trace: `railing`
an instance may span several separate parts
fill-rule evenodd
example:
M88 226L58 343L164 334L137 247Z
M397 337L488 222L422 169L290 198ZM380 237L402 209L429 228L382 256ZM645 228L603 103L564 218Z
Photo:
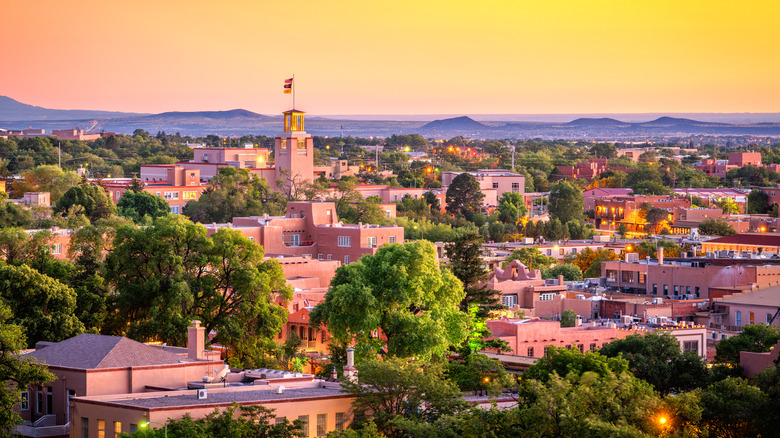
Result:
M33 427L38 427L55 426L56 424L56 416L52 414L47 414L49 415L44 415L42 416L37 420L33 423Z
M68 424L38 427L27 425L21 425L16 427L16 432L22 436L33 437L45 437L69 435L70 431L69 422Z
M296 243L284 242L285 247L309 247L315 245L315 241L301 241Z

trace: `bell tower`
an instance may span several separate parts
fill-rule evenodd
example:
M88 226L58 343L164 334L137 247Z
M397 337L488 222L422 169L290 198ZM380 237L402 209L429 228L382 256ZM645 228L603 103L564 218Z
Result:
M311 182L313 178L313 138L304 131L304 112L294 109L283 112L283 119L284 131L275 137L274 157L275 165L275 175L276 181L285 180L299 182L305 180Z

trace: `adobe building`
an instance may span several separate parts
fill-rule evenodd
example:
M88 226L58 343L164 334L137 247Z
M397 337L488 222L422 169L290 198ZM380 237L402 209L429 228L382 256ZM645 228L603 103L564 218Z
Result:
M171 206L171 213L178 214L182 213L185 205L191 201L197 201L202 193L209 187L207 183L201 181L200 169L188 169L183 166L175 165L154 165L141 167L143 177L137 181L143 186L142 190L165 200ZM104 179L103 182L109 197L114 203L118 203L133 181L129 178L116 178L112 179Z
M673 196L628 195L597 199L594 204L594 223L597 229L615 232L619 229L621 225L625 225L628 232L632 233L645 234L649 232L646 220L640 215L640 211L645 204L669 211L667 222L672 223L673 216L671 212L674 208L689 208L691 204L690 200Z
M780 254L780 234L766 233L745 233L741 234L735 234L728 236L720 237L702 242L702 251L707 253L712 252L729 251L735 253L740 253L744 252L762 254Z
M659 247L657 259L639 260L635 253L627 254L625 261L602 261L602 274L607 286L655 296L677 299L708 299L722 296L725 291L734 291L759 289L780 283L780 265L777 260L731 254L721 253L716 257L684 258L664 259L663 249Z
M256 380L251 385L210 388L205 392L201 390L182 390L136 394L124 394L78 397L72 400L73 417L78 420L70 423L70 433L72 437L103 438L117 430L126 433L137 431L141 424L149 423L155 428L161 428L170 420L179 419L188 414L195 420L219 410L224 410L236 404L243 406L259 405L273 410L277 420L284 419L291 421L298 419L304 421L303 436L309 437L325 436L328 432L345 429L351 424L353 415L352 406L354 396L341 392L340 384L315 380L310 377L306 381L282 379L262 382Z
M709 313L707 321L708 326L714 333L713 339L722 339L741 332L746 325L763 324L780 325L780 317L774 317L780 308L780 286L772 286L755 290L731 291L727 294L712 300L712 312Z
M234 218L232 224L206 224L209 235L222 227L229 227L241 232L264 248L267 257L286 256L313 258L320 260L337 260L347 264L358 259L365 254L374 254L383 244L403 243L404 229L397 226L382 226L366 224L345 224L338 220L334 202L297 201L287 203L287 213L284 217L272 216Z
M76 421L81 421L77 414L73 418L69 407L74 397L116 394L135 394L186 387L189 381L200 380L205 376L214 376L214 368L222 369L225 363L219 359L219 353L204 350L204 330L199 321L194 321L188 332L188 348L162 348L141 343L122 337L84 334L56 343L38 342L35 350L22 356L36 359L47 366L57 379L42 386L33 386L23 393L20 413L25 423L16 430L23 436L67 436Z
M778 343L773 346L769 352L756 352L740 351L740 365L743 369L744 375L749 378L753 378L757 374L769 368L775 368L778 357L780 354L780 340Z
M594 188L583 190L583 211L595 210L595 201L616 196L627 196L633 194L633 189L623 188L604 188L596 187Z
M250 173L264 179L270 188L274 190L278 189L277 180L283 185L298 184L304 181L311 181L315 178L313 160L314 156L313 137L305 132L304 112L293 109L283 113L283 131L275 136L274 153L274 163L269 162L270 151L266 148L257 148L250 144L243 148L215 148L193 147L194 158L190 161L176 163L174 167L190 171L197 170L200 181L206 183L217 174L222 167L230 167L248 169ZM173 186L177 185L167 173L170 165L159 166L158 165L141 166L140 181L145 182L160 182Z
M666 330L678 339L682 351L692 351L705 358L706 346L706 329L702 326L687 325L675 326L646 326L633 324L629 327L622 327L615 323L611 322L604 324L593 322L572 327L562 328L560 322L544 320L536 318L526 319L513 319L503 318L487 321L488 328L493 334L491 339L500 339L507 342L513 355L537 358L544 357L546 347L552 346L580 350L580 352L595 351L614 340L624 338L630 335L645 333L656 330Z
M507 170L497 169L482 169L475 172L469 172L478 182L481 190L485 195L483 205L487 207L497 206L499 198L506 192L518 193L523 197L525 188L525 176L513 173ZM446 192L453 179L464 172L442 172L442 191Z
M502 295L502 303L513 311L533 311L539 301L550 300L556 295L567 290L567 286L563 282L563 276L549 280L542 279L540 269L530 270L518 260L513 260L505 268L495 267L487 282L487 288L498 290Z

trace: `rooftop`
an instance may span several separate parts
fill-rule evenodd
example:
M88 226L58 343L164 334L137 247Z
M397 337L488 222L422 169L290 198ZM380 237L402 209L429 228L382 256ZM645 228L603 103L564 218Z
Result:
M728 304L734 304L755 305L776 308L780 307L780 286L774 286L752 292L740 294L717 300L715 301Z
M155 347L144 344L124 337L89 334L83 334L36 350L23 356L35 358L47 365L81 369L121 368L128 367L162 365L185 363L193 362L190 359L167 352Z
M151 409L162 408L182 408L191 406L239 403L257 403L287 400L297 400L309 398L338 397L351 397L339 391L341 386L335 385L320 386L320 382L308 383L304 386L297 386L294 382L290 382L281 393L277 392L278 385L257 387L251 386L210 389L206 399L197 399L197 390L184 390L161 393L133 394L124 394L119 396L99 397L86 397L78 399L97 400L104 404Z

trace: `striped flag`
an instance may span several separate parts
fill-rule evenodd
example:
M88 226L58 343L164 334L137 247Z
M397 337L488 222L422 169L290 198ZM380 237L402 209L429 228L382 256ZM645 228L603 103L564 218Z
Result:
M284 81L284 94L291 94L291 92L293 84L293 78L289 78Z

